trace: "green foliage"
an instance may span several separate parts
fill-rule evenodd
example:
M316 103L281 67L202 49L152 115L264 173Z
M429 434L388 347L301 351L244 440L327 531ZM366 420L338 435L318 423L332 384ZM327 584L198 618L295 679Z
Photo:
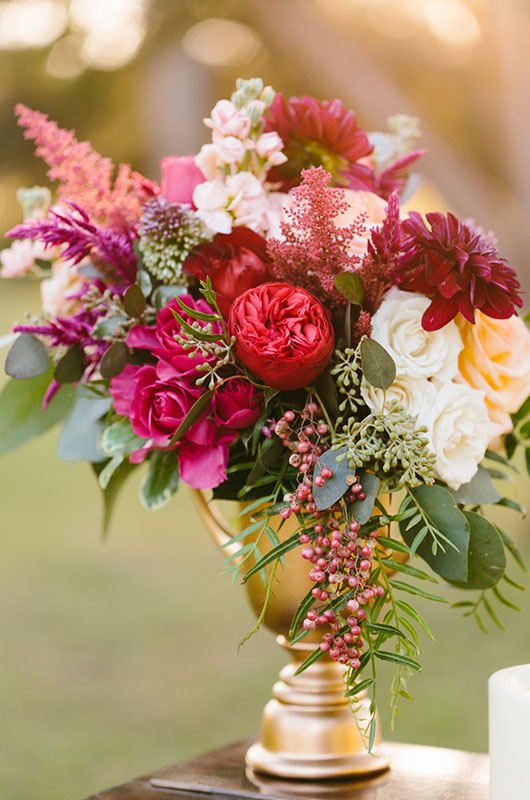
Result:
M360 347L362 370L364 378L373 386L384 391L390 387L394 381L396 376L396 367L392 358L384 348L376 341L372 339L366 338L361 341Z
M46 411L41 410L45 393L53 377L53 368L50 362L46 371L40 375L23 381L11 379L0 394L0 454L6 453L19 447L50 429L68 414L74 401L74 391L69 387L60 388L48 405Z
M33 335L26 333L22 333L16 338L7 355L5 363L5 370L6 374L17 380L25 380L43 374L47 370L49 363L49 359L47 351L43 343Z
M357 273L345 272L334 276L333 281L335 286L342 295L352 304L361 306L364 299L364 286L360 277Z
M195 422L199 419L209 406L214 393L214 389L209 389L202 393L190 409L185 417L173 435L167 447L169 451L187 432Z
M439 485L415 487L408 492L400 509L401 519L399 523L401 535L410 549L412 556L416 553L424 559L435 572L445 579L465 581L468 575L469 526L463 513L456 508L454 499L448 491Z
M128 361L128 349L125 343L121 341L114 341L105 353L101 361L100 370L102 377L106 379L110 379L122 373Z
M75 383L81 379L84 373L85 365L85 357L81 344L77 343L70 347L58 362L55 368L53 377L59 384L71 383Z
M470 532L468 566L468 575L466 580L450 580L454 585L467 589L487 589L499 582L503 575L506 567L506 557L503 543L497 528L485 518L474 512L464 511L464 515L468 523Z
M345 454L345 448L344 451L327 450L319 456L317 463L315 465L312 490L317 508L320 510L328 509L340 500L350 487L355 475L355 471L351 469L349 465L345 460L337 461L340 456ZM333 473L332 477L326 479L323 486L318 486L315 482L315 478L320 475L323 468L328 467Z
M105 455L100 446L100 436L105 424L103 418L111 407L111 399L94 395L82 387L77 390L73 407L64 424L58 444L58 456L66 461L86 460L92 462L101 461Z
M125 293L123 297L123 306L126 314L130 317L140 318L145 310L147 305L145 297L141 288L138 284L132 284Z
M179 483L179 475L178 460L175 452L154 450L149 456L148 463L148 472L140 487L140 499L144 507L149 511L157 510L168 502L178 489Z
M453 496L456 502L465 505L481 505L498 503L501 499L501 495L493 484L490 474L484 467L480 466L475 475L469 483L460 486L458 490L454 490L449 487L446 488Z
M102 526L102 535L105 539L109 532L116 501L122 487L127 479L136 466L126 461L120 462L115 470L114 469L104 487L101 486L100 479L102 473L109 462L104 462L92 463L91 467L98 480L98 484L102 490L103 505Z

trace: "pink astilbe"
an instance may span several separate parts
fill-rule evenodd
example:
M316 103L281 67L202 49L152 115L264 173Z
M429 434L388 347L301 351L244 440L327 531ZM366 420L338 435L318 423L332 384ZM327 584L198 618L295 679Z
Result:
M377 310L385 293L395 281L391 276L391 270L398 264L401 253L402 231L400 217L399 195L395 192L390 195L386 209L386 217L382 225L371 230L371 238L368 244L368 250L357 272L362 280L365 292L364 301L364 307L372 314Z
M385 199L389 199L393 192L401 193L407 182L409 175L409 169L417 160L425 155L428 151L425 149L419 149L410 152L398 158L378 175L374 174L374 186L373 191Z
M137 262L133 247L133 237L128 229L104 228L91 223L85 211L75 204L70 202L73 211L50 211L49 219L39 221L31 220L16 226L6 235L11 238L38 241L50 246L67 245L60 255L76 264L89 255L102 265L104 273L109 273L108 266L111 266L111 277L119 282L134 283L137 270Z
M335 218L345 212L348 206L343 190L328 188L331 177L321 166L302 171L302 184L292 190L293 205L285 211L289 221L281 223L281 230L285 240L271 239L267 249L272 262L272 272L277 278L305 288L327 304L335 307L345 305L347 301L335 287L333 278L341 272L353 272L360 261L359 257L348 253L350 242L365 232L365 227L362 214L354 223L344 227L336 226Z
M47 174L50 179L59 181L58 195L83 207L91 219L102 224L125 228L134 226L140 217L142 205L157 192L157 187L126 164L119 165L116 178L113 184L114 166L112 160L99 155L88 142L78 142L73 132L61 129L43 113L32 110L22 104L17 104L15 111L18 118L18 124L25 128L25 138L36 142L36 155L44 160L50 168Z

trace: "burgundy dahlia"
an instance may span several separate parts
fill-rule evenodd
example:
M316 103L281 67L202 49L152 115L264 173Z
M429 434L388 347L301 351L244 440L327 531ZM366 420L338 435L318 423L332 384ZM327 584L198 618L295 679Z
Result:
M364 130L358 126L356 115L352 110L345 109L340 100L320 101L310 96L292 97L287 100L278 92L266 115L266 131L276 131L284 142L284 150L288 161L270 171L271 180L280 182L285 191L299 183L302 169L321 166L332 175L334 184L356 189L372 189L374 171L370 165L358 162L371 153L373 149Z
M469 322L474 323L474 309L478 309L485 315L500 319L508 318L515 313L515 306L521 307L520 284L514 271L498 253L491 241L450 213L445 216L438 212L426 214L429 228L418 212L411 212L408 219L402 222L403 240L403 255L398 265L392 269L392 278L403 290L422 293L432 298L432 302L423 315L422 324L425 330L433 331L441 328L460 312Z

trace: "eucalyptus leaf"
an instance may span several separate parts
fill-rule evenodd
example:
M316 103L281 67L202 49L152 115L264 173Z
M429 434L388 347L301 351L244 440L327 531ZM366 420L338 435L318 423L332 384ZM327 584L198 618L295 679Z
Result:
M23 381L10 380L5 386L0 394L0 454L11 451L44 433L67 415L73 405L74 393L72 387L61 387L54 395L44 412L42 408L43 400L50 383L53 379L53 365L49 363L48 369L40 375Z
M137 278L138 284L143 294L146 298L149 297L153 289L152 279L148 272L144 269L139 269L137 274Z
M497 584L503 576L506 566L506 555L501 537L496 527L486 519L475 512L465 511L464 514L469 525L470 535L468 563L468 576L466 581L449 580L453 585L467 589L487 589Z
M467 580L468 571L469 527L465 516L455 505L455 501L451 493L442 487L422 485L411 490L415 500L436 531L440 532L444 540L448 540L453 546L446 543L443 548L438 546L434 554L432 550L432 540L430 535L426 535L418 546L416 552L427 562L434 572L447 580ZM400 531L403 539L410 548L425 524L423 518L409 528L410 521L403 518L399 523Z
M108 379L115 377L123 372L127 363L128 357L128 349L124 341L115 341L108 349L103 356L100 367L100 372L103 378Z
M92 280L104 280L105 277L102 271L96 267L96 265L91 262L86 262L77 267L77 272L83 276Z
M67 418L60 437L57 451L60 458L66 461L84 460L94 462L101 461L105 455L99 445L100 436L104 426L104 422L102 418L109 410L112 402L110 398L104 398L90 395L86 392L80 391L77 395L71 412Z
M364 299L364 285L359 275L351 272L344 272L335 276L333 279L334 284L337 289L350 303L361 306Z
M57 382L61 384L70 383L75 383L81 379L83 375L85 367L85 356L82 347L78 342L71 346L55 366L54 377Z
M148 472L140 488L140 499L143 506L148 510L156 510L168 502L178 489L179 483L179 473L178 460L176 454L170 451L160 451L156 450L151 453L148 462Z
M380 480L375 474L368 472L359 473L359 478L364 494L366 495L364 499L357 499L352 507L352 514L356 521L363 525L367 523L371 516L373 511L379 488Z
M312 492L313 490L314 502L319 510L328 509L341 499L350 487L349 478L353 479L355 475L355 470L350 467L346 459L340 462L336 461L337 457L345 454L347 448L344 447L336 451L328 450L319 456L315 465ZM321 475L322 468L329 468L333 473L331 478L326 478L323 486L318 486L315 482L316 477Z
M361 342L361 357L362 371L365 378L371 385L384 391L390 387L394 381L396 376L396 367L392 358L384 348L376 341L372 339L366 338Z
M459 490L454 490L449 487L448 488L457 503L465 505L472 505L495 504L501 499L501 495L493 484L491 477L487 469L480 466L470 482L459 487Z
M139 285L137 284L132 284L125 293L123 297L123 306L126 313L131 317L140 318L146 307L146 299Z
M124 315L116 315L102 320L94 327L93 334L94 338L101 338L114 337L119 328L130 319Z
M49 357L46 348L42 342L33 335L27 333L23 333L18 336L8 352L5 363L5 372L14 379L21 380L25 380L40 375L46 371L49 365Z
M160 285L153 291L151 300L156 309L160 310L168 305L171 300L187 291L186 287L182 286L176 286Z
M106 456L112 457L116 455L129 455L134 450L143 446L147 440L137 436L132 429L130 420L125 417L120 417L102 430L100 445L103 452Z

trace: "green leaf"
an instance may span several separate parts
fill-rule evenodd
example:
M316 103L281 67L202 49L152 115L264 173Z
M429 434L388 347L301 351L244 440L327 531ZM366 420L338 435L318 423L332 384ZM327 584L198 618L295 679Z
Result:
M314 469L313 485L312 489L316 506L320 510L328 509L340 500L350 487L349 478L355 476L355 470L350 467L346 459L337 463L336 459L346 453L345 447L336 451L332 450L327 450L319 456ZM315 482L316 477L321 475L322 469L328 467L333 474L331 478L326 479L323 486L318 486Z
M41 375L22 381L11 379L0 394L0 454L11 451L44 433L67 415L72 405L74 397L74 391L70 387L60 388L51 400L45 412L41 409L45 393L53 377L52 372L53 368L51 362L46 372Z
M278 437L274 436L263 443L259 449L255 464L248 476L246 482L247 487L256 486L260 478L265 475L268 469L277 463L278 461L285 452L282 442Z
M449 601L443 597L425 592L419 588L402 582L402 581L392 579L390 582L395 589L403 591L416 596L420 596L431 601L447 604Z
M371 385L384 391L390 387L394 381L396 376L396 369L394 361L388 353L376 340L366 338L361 342L361 355L362 371L365 378Z
M171 449L184 435L189 429L202 415L211 402L215 389L210 389L201 394L197 400L188 412L186 416L173 435L166 449Z
M509 433L505 436L505 440L504 442L506 454L508 459L512 459L513 456L519 443L518 438L513 433Z
M526 591L526 587L523 586L515 581L506 574L503 576L503 580L506 582L512 587L520 591Z
M105 353L102 359L100 367L100 371L103 378L110 379L122 373L126 365L128 358L128 349L124 341L115 341Z
M451 580L450 583L461 588L470 589L488 589L495 585L503 576L506 566L506 557L502 540L497 528L490 522L475 512L465 511L464 514L469 526L470 534L468 564L468 576L466 581L457 581Z
M254 574L262 569L270 563L280 558L300 544L300 537L298 531L294 535L282 542L259 559L254 566L247 571L242 579L244 583Z
M77 394L72 410L66 420L59 440L57 452L59 457L68 462L79 460L95 462L101 461L105 456L100 446L100 438L104 425L102 418L110 409L112 402L110 398L104 398L90 394L82 389Z
M410 554L409 546L399 540L387 537L382 536L380 535L377 540L378 544L385 548L408 554Z
M101 449L107 456L124 455L129 455L133 450L142 446L147 441L137 436L132 429L130 420L124 416L115 420L103 430L101 437Z
M401 654L378 650L374 652L375 657L381 660L398 664L398 665L407 667L421 672L422 667L420 663L407 656Z
M18 336L8 352L5 363L5 370L6 374L17 380L25 380L43 374L48 369L49 363L49 358L46 348L42 342L33 335L27 333L23 333Z
M345 693L345 697L355 697L357 696L371 686L374 682L373 678L366 678L355 685Z
M129 318L124 315L116 315L102 320L94 327L93 334L94 338L110 338L114 337L117 331L124 323L128 322Z
M411 577L435 583L437 583L436 579L429 575L423 571L411 566L411 565L388 558L384 558L380 561L390 569L399 572L409 575Z
M420 626L433 642L435 638L430 629L427 623L423 617L415 608L405 601L401 600L396 600L396 605L403 611L413 618Z
M485 454L485 458L487 458L498 463L500 463L509 468L517 474L518 471L514 464L502 455L501 454L491 450L487 450Z
M213 322L218 321L222 318L218 314L214 313L208 313L202 312L188 306L177 295L176 299L178 304L183 311L192 318L196 320L208 322Z
M514 559L522 571L526 574L528 573L527 567L525 562L519 550L516 545L513 541L503 530L496 526L496 528L502 540L505 547L511 554Z
M483 599L483 604L490 618L493 622L501 631L506 632L506 629L499 619L493 608L485 596Z
M368 472L359 473L359 479L362 489L366 496L363 500L357 499L353 505L352 515L356 521L363 525L367 523L371 516L374 508L375 502L379 488L380 480L375 474Z
M495 504L501 499L501 495L494 485L487 469L479 466L475 475L469 483L462 485L457 491L447 487L448 491L452 494L457 503L467 505L476 505Z
M530 474L530 448L526 448L525 451L525 461L526 469L529 476Z
M117 498L122 487L128 477L136 466L128 461L123 461L118 468L114 470L104 490L102 490L103 500L102 534L104 538L108 535L111 521ZM100 462L98 463L92 463L91 466L97 478L109 462Z
M504 596L500 591L497 586L494 586L492 591L497 600L504 605L509 608L516 611L522 611L521 607L520 607L513 603Z
M396 627L392 625L386 623L382 623L370 622L367 627L372 632L385 635L383 637L389 638L395 636L404 640L412 644L411 640L400 630Z
M527 511L525 508L515 501L513 499L504 497L499 500L496 505L509 508L516 511L521 514L523 518L527 515Z
M177 491L179 484L179 475L178 460L174 452L157 450L152 453L149 458L147 475L140 487L140 499L143 506L148 510L156 510L166 504Z
M289 634L289 639L292 640L307 613L315 602L315 599L312 594L312 586L308 591L303 599L298 606L292 619Z
M423 485L410 490L414 499L437 532L441 534L443 541L448 543L444 550L439 546L433 554L431 536L425 536L416 548L416 552L427 562L434 572L447 580L463 580L467 579L468 565L469 529L465 516L456 508L453 496L445 489L436 485L431 486ZM405 542L410 546L421 532L424 525L423 520L407 530L407 520L401 520L399 524L401 534Z
M516 423L527 417L530 413L530 397L528 397L522 404L516 412L511 415L514 422Z
M147 305L146 300L141 288L138 284L132 284L126 291L123 297L123 306L126 313L130 317L140 318L142 315Z
M80 344L76 343L66 352L56 365L54 372L54 378L59 384L74 383L80 380L83 375L85 367L85 356Z
M212 342L218 341L222 338L223 334L219 332L217 333L209 333L200 329L196 329L186 322L181 315L176 312L174 308L170 308L171 312L180 325L181 331L189 336L193 340Z
M322 650L318 646L304 661L296 671L295 676L300 674L324 655Z
M105 465L99 474L98 479L99 484L102 490L105 490L108 486L112 477L118 468L123 462L125 460L123 455L114 455Z
M359 274L348 272L344 272L334 276L333 281L336 288L350 303L361 306L364 299L364 286Z
M139 269L137 274L137 278L138 284L143 294L146 298L149 297L153 289L153 285L151 277L148 272L143 269Z

